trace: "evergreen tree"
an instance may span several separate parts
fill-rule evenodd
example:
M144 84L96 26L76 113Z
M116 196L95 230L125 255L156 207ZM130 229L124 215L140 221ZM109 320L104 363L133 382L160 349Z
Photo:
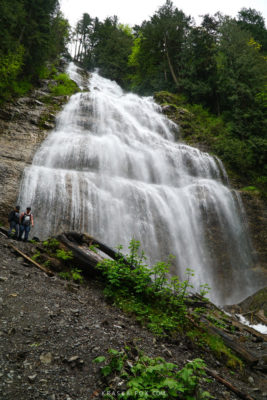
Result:
M242 8L238 14L238 24L242 30L248 31L257 42L261 44L261 50L266 53L267 51L267 31L265 27L265 22L260 12L259 12L254 9L248 8Z
M134 76L131 78L133 83L139 82L139 86L135 89L145 93L152 90L169 89L174 88L177 90L180 86L180 81L182 65L182 59L183 47L185 42L185 38L188 33L190 24L190 17L186 17L184 13L173 6L173 3L169 0L167 0L165 4L153 15L149 21L145 21L138 30L138 36L140 40L135 43L134 54L130 58L130 66L135 68L134 75L138 75L138 79ZM138 52L137 49L137 44L138 42Z
M260 52L260 48L255 41L251 41L251 37L249 33L240 29L235 20L225 19L220 29L220 35L219 50L217 59L218 79L218 91L220 106L226 120L231 122L232 130L241 138L245 138L254 135L259 136L264 134L264 124L266 124L266 120L264 116L264 105L259 102L259 95L262 91L266 82L267 75L266 62Z

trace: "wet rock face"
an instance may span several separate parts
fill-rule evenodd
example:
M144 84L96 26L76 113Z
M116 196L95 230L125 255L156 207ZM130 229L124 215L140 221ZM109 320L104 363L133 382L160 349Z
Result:
M35 152L40 144L55 125L55 103L52 101L47 104L43 101L49 94L48 86L44 82L42 87L33 91L26 97L20 98L11 103L5 104L0 111L0 188L0 222L6 225L8 212L14 207L18 196L21 178L24 168L31 163ZM56 108L60 110L60 105L66 102L67 98L56 98L57 103Z
M256 252L257 260L257 264L256 268L263 268L265 273L262 282L262 286L266 285L267 279L267 209L266 204L262 198L258 195L247 192L241 192L240 192L242 199L246 212L248 225L253 246Z

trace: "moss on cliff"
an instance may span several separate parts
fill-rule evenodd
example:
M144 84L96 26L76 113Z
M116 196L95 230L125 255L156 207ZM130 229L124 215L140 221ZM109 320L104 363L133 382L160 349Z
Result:
M243 313L253 312L255 313L261 310L264 310L265 315L267 318L267 292L266 288L263 288L251 296L250 296L238 305L240 306Z

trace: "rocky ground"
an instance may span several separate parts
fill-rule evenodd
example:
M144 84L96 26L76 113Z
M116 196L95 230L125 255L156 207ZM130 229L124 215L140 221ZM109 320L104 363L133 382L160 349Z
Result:
M96 279L91 280L79 286L65 281L56 276L49 277L17 254L10 248L10 243L26 251L33 245L29 243L19 243L7 239L1 232L0 237L1 266L0 273L0 400L35 400L39 399L56 400L87 400L95 398L103 398L102 393L105 388L99 372L99 366L92 362L95 357L106 354L107 350L111 348L122 350L126 344L134 343L149 356L162 356L168 361L174 362L182 368L187 361L200 357L205 360L208 368L214 370L253 399L265 399L267 395L266 381L263 373L246 368L242 371L231 371L207 351L203 354L184 338L180 337L171 342L157 338L134 320L106 302L102 292L102 282ZM216 399L236 399L241 398L213 379L206 388ZM255 343L255 349L261 347L263 343Z

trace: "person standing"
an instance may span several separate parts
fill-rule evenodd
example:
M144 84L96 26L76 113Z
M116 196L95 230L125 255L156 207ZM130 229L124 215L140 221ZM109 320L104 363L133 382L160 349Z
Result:
M14 228L15 230L15 239L18 239L19 237L19 229L20 211L20 206L17 205L14 210L12 210L9 214L8 219L9 225L10 223L10 228L8 231L8 237L11 238L11 235Z
M22 240L23 232L24 234L24 241L26 242L28 239L29 233L31 229L34 225L33 219L33 215L31 212L31 207L27 207L26 212L21 213L20 218L20 227L19 240Z

